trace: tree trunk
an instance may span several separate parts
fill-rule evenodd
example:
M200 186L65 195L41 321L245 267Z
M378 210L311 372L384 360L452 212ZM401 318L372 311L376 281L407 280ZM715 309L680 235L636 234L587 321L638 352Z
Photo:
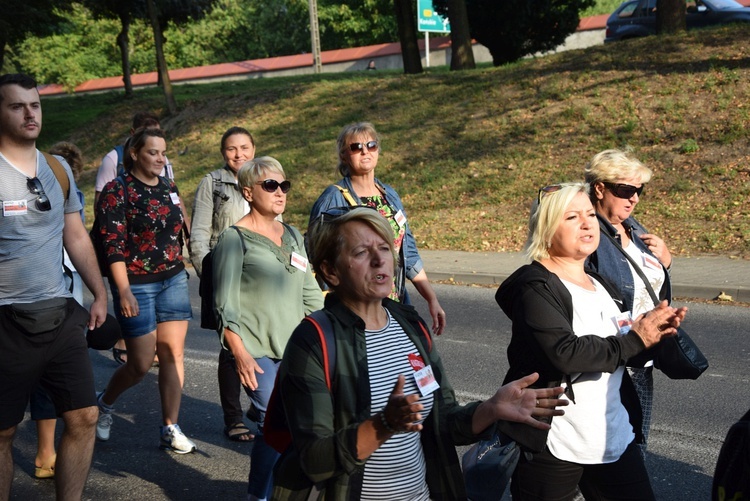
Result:
M131 70L129 60L129 35L130 17L126 13L120 16L122 29L121 30L117 37L117 44L121 52L121 57L123 81L125 89L125 97L132 97L133 93L133 89L131 75Z
M686 5L685 0L657 0L656 21L656 26L657 34L668 34L680 32L686 30Z
M423 72L419 47L417 43L416 28L416 17L413 8L414 0L394 0L394 5L404 68L404 72L408 74L414 74Z
M158 20L156 8L154 4L154 0L147 0L147 4L149 16L154 34L155 47L158 65L158 73L161 80L166 100L168 114L173 116L177 114L177 107L170 79L168 73L168 69L163 50L163 39L162 30Z
M475 69L476 65L474 59L466 5L465 0L448 0L448 10L451 29L451 41L452 51L450 67L451 71L456 70Z

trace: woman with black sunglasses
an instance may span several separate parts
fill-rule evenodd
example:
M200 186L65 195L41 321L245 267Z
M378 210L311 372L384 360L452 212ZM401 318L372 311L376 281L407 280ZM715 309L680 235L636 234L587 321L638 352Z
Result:
M399 259L398 268L394 276L394 288L389 298L410 304L405 285L405 279L409 279L427 303L432 321L432 330L435 335L440 335L446 326L446 316L429 281L411 231L403 204L395 190L375 177L380 151L380 139L373 125L365 121L345 126L338 136L337 143L339 159L338 172L344 178L325 189L313 206L310 216L310 223L314 222L322 213L336 207L366 205L377 209L391 224L394 234L394 242Z
M591 186L590 197L596 211L602 237L598 249L589 259L588 266L601 274L616 286L633 318L651 309L655 306L642 278L623 256L624 251L633 258L659 298L671 302L670 272L672 257L664 241L658 236L648 232L632 215L639 201L645 185L652 178L652 171L635 158L631 152L611 149L596 154L585 168L585 179ZM653 393L653 362L648 362L645 367L628 368L638 394L643 414L642 432L644 437L641 450L645 453L651 420Z
M275 219L285 210L287 194L291 186L280 163L272 157L259 157L245 163L238 172L237 179L243 196L250 206L250 212L233 225L222 232L212 254L214 302L219 334L222 345L235 359L239 378L253 404L255 415L250 417L258 422L259 431L252 450L248 490L248 500L269 498L273 468L279 454L264 441L262 428L277 369L292 332L305 315L323 307L323 297L309 266L302 236L298 230Z

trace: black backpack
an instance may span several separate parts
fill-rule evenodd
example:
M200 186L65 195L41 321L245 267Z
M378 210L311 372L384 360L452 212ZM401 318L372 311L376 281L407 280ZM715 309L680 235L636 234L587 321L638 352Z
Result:
M712 501L745 501L750 500L750 409L742 418L730 428L720 451L713 480L712 491Z
M202 269L199 286L199 294L201 298L201 328L213 330L218 330L218 324L214 310L213 283L213 249L204 258L202 262ZM238 233L242 247L243 255L246 251L246 248L243 237L239 229L235 226L229 226Z

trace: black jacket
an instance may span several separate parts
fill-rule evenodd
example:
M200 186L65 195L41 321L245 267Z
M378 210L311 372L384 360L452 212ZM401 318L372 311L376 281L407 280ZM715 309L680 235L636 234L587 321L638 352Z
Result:
M624 336L611 336L604 338L592 335L577 337L572 328L573 308L570 294L559 278L537 262L520 268L502 283L496 294L496 301L512 322L512 338L507 352L510 368L503 383L518 379L534 372L539 372L540 377L533 387L555 387L563 381L568 381L569 390L565 392L575 406L574 386L570 381L570 375L582 372L613 372L622 365L642 366L646 359L645 345L634 331ZM510 436L525 449L532 452L539 452L544 449L548 432L519 423L499 422L500 430ZM626 371L621 388L621 398L628 412L638 442L642 442L641 429L642 412L630 378ZM588 272L606 288L622 311L622 301L616 290L604 279L594 272Z

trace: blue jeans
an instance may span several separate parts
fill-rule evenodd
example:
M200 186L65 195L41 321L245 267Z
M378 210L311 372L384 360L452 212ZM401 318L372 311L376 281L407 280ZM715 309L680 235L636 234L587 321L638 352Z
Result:
M263 374L256 373L258 388L250 393L250 397L258 416L259 431L253 444L251 455L251 467L248 479L248 493L260 499L270 498L273 485L273 468L280 455L264 441L262 429L268 404L275 381L280 361L264 357L254 359L264 372Z

